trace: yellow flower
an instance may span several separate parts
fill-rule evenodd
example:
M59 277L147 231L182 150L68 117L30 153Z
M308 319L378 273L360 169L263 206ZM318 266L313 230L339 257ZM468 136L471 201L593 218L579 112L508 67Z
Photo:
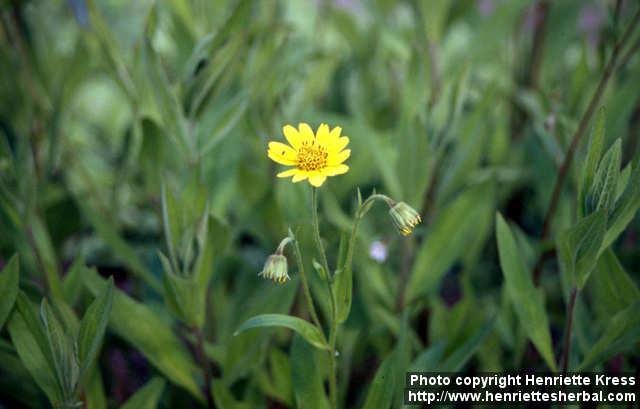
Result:
M342 128L338 127L331 129L325 124L320 125L315 135L311 127L305 123L300 123L297 129L290 125L284 125L283 133L290 145L278 142L269 142L268 157L280 164L294 167L277 174L278 177L287 177L292 176L292 182L296 183L306 179L312 186L319 187L324 183L327 177L346 173L350 168L343 162L350 157L350 149L343 149L349 144L349 138L345 136L340 136Z

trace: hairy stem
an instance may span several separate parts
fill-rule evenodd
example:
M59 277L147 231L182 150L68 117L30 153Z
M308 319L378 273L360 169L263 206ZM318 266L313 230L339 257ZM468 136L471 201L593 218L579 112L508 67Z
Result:
M321 259L322 265L328 277L331 277L331 272L328 263L325 250L321 240L319 228L318 211L317 188L312 188L311 192L312 196L312 220L314 231L314 239L316 246L318 252Z
M403 311L405 306L406 298L406 292L409 279L409 271L411 267L411 263L413 258L413 239L409 238L408 240L404 240L401 244L400 269L399 272L399 280L395 307L397 312Z
M535 5L537 17L531 51L529 66L529 71L526 80L526 85L537 90L540 76L540 69L542 65L543 50L546 33L546 28L550 4L549 0L541 0Z
M573 321L574 312L575 308L575 304L578 292L577 288L573 287L571 291L569 302L567 306L567 314L565 327L564 332L564 342L562 364L562 374L567 375L570 356L571 348L571 341Z
M322 327L319 320L313 301L311 294L310 289L303 262L302 255L297 237L294 241L294 250L295 256L302 282L303 290L307 303L308 310L311 317L315 325L322 331Z
M203 393L205 394L207 409L214 409L215 405L212 394L211 387L212 376L209 363L205 352L203 332L201 328L194 328L193 331L196 339L195 350L197 360L202 370L204 379Z
M331 283L332 275L329 269L325 250L321 240L319 227L318 216L317 189L312 187L312 219L314 235L314 240L324 269L327 276L326 282L328 291L328 295L330 299L331 311L330 323L329 344L330 363L329 374L329 388L330 400L332 408L337 409L337 385L336 374L337 370L336 359L336 348L337 320L335 299Z
M337 320L334 312L331 324L330 337L329 343L330 345L330 349L329 353L331 354L330 359L329 388L331 406L335 409L337 409L337 374L336 351ZM331 296L333 300L333 294L331 291ZM335 312L335 305L333 309Z
M609 61L604 71L596 89L586 109L572 138L564 160L558 171L550 203L545 216L541 237L541 241L546 240L549 236L553 219L556 211L563 185L568 173L574 154L596 108L617 65L618 59L621 52L631 37L640 19L640 10L638 10L633 17L631 22L621 39L615 46ZM533 276L534 282L538 284L544 259L544 255L540 255L534 269Z
M52 265L51 260L48 261L44 259L43 255L35 239L32 225L28 225L26 235L27 241L33 252L36 263L45 276L45 282L50 295L52 298L59 299L63 299L62 284L56 265ZM39 220L35 222L41 224ZM35 214L31 217L37 217Z

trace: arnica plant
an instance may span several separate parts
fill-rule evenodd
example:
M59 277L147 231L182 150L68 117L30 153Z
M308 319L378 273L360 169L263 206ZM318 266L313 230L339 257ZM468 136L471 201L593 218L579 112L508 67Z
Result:
M412 407L637 407L640 359L640 2L629 0L0 0L0 409L254 409L398 409ZM514 390L495 386L519 376L547 389L568 384L562 380L618 376L637 385L607 402L595 401L455 401L449 393L464 390L442 383L458 376L492 395ZM608 393L615 389L570 386L563 392Z

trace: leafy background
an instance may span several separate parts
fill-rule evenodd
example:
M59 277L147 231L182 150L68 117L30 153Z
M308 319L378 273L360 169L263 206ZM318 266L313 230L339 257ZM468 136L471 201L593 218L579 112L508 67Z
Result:
M341 233L350 229L358 188L365 194L377 190L419 209L425 220L407 240L396 234L383 207L374 207L362 224L354 259L353 307L338 336L339 407L399 408L405 370L476 371L561 370L572 289L577 289L567 365L570 370L637 371L640 366L639 218L640 194L639 148L640 59L636 54L639 34L632 30L603 91L588 108L625 29L638 21L635 1L365 0L141 0L133 2L118 0L4 0L0 4L0 265L0 408L47 408L62 386L53 381L78 377L73 368L55 366L76 347L80 351L78 395L88 408L184 408L205 405L202 363L211 369L213 403L219 408L326 408L327 355L287 329L254 330L232 335L246 319L266 312L309 318L291 256L291 281L280 287L255 276L291 226L307 255L312 253L308 187L274 178L279 167L266 158L267 140L282 140L281 125L303 121L341 126L351 140L350 173L328 180L320 192L322 234L334 259ZM202 260L204 316L194 316L166 294L167 265L159 254L192 247L178 238L203 211L208 221L207 257ZM329 306L309 255L305 260L321 316L326 317ZM205 356L199 356L198 335L190 324L201 322ZM564 164L569 164L560 190L554 195L554 185ZM383 261L371 256L373 244L388 251ZM558 203L545 232L544 220L553 201ZM571 142L585 121L574 153ZM59 345L50 357L46 345ZM113 276L114 291L103 279Z

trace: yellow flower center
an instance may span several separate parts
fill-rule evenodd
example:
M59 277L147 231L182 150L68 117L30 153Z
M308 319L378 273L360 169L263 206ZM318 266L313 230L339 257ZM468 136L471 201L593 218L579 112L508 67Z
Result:
M321 169L325 167L327 163L328 152L325 147L319 146L309 145L303 142L303 146L300 147L297 153L296 165L298 169L306 171L312 171Z

